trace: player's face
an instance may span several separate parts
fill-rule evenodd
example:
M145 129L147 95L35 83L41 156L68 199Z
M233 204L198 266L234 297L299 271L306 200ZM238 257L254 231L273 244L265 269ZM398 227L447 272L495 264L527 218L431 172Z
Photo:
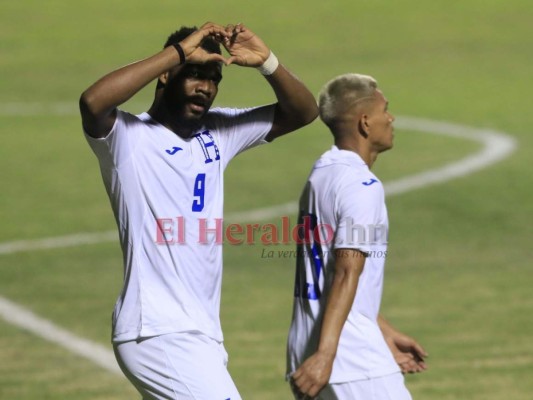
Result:
M388 110L388 102L381 91L377 90L375 93L375 101L371 103L370 109L368 113L368 123L370 127L369 139L370 139L373 146L378 152L383 152L393 147L393 126L392 124L395 118Z
M187 64L176 73L170 73L168 82L165 88L164 96L167 104L172 111L184 122L188 122L193 123L202 119L210 108L218 92L218 85L222 78L221 71L221 66L217 63L211 63L207 64Z

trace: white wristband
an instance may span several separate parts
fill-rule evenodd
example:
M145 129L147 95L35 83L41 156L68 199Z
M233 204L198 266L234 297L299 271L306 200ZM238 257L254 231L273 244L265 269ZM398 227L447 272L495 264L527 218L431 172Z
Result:
M270 53L266 61L259 67L257 67L257 69L261 74L266 75L272 75L278 67L279 66L279 62L277 58L271 50Z

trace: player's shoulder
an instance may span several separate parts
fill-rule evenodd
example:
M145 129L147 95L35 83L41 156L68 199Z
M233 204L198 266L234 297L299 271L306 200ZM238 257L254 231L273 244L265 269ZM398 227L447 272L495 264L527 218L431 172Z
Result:
M210 109L206 115L205 118L206 125L220 124L226 122L230 121L247 112L250 108L241 108L219 107L215 107Z
M208 129L213 132L215 131L219 132L232 127L235 123L234 121L241 112L242 109L234 108L230 108L216 107L209 110L205 117L204 122L204 126Z
M323 175L328 180L336 181L338 190L343 191L345 190L352 193L357 192L366 192L370 193L383 191L383 187L380 181L368 167L362 158L355 152L339 149L334 145L330 150L326 151L315 163L312 172Z
M119 118L129 120L135 120L142 121L146 120L150 118L149 114L145 112L143 112L137 115L125 110L117 108L116 111L117 118Z
M118 121L127 126L137 125L140 126L144 125L155 124L155 122L152 118L147 112L143 112L139 114L134 114L124 110L117 109L116 117Z
M236 115L244 109L239 108L223 107L214 107L210 109L206 115L206 119L213 118L218 118L231 117L232 115Z
M274 106L270 105L266 106L240 108L220 107L211 108L205 118L205 126L211 129L238 128L255 122L259 122L263 120L273 120Z
M352 151L338 149L336 146L332 146L329 150L322 154L314 164L313 169L318 171L322 169L328 169L328 174L335 178L347 174L352 179L364 179L369 176L374 176L363 159L356 153Z

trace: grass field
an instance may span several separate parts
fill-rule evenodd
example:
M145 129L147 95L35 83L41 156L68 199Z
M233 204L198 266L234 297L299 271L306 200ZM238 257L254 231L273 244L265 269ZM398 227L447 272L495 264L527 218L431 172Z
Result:
M284 2L254 3L236 0L222 2L130 1L28 1L0 3L0 183L0 243L114 229L114 222L95 159L82 136L76 103L82 90L107 71L158 51L169 32L183 24L244 22L259 34L283 62L317 93L324 82L338 74L352 71L374 74L389 99L391 112L506 132L518 141L518 150L507 160L464 178L391 197L388 201L391 233L383 312L396 326L416 337L430 351L429 372L406 378L414 399L457 400L528 400L533 392L533 318L533 249L533 206L531 76L533 61L533 9L527 0L401 1ZM262 258L262 245L225 246L222 318L232 374L244 399L291 399L284 376L285 337L290 318L294 259L280 257ZM121 283L121 256L118 243L104 243L0 255L0 294L64 328L110 348L110 314ZM138 399L126 380L0 319L0 399ZM296 200L313 160L330 145L330 137L318 120L296 134L239 156L228 168L226 176L226 212L235 212L285 203ZM457 160L480 149L478 143L398 129L393 151L380 157L374 171L386 182ZM232 66L226 69L217 104L241 106L272 102L273 94L257 72ZM153 86L139 94L126 108L137 113L149 105Z

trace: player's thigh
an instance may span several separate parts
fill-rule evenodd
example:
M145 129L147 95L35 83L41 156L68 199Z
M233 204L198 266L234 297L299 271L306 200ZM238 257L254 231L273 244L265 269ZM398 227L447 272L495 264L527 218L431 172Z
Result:
M180 399L201 400L205 399L240 400L240 396L226 367L227 355L222 345L203 335L184 333L178 333L159 336L137 342L133 341L115 345L115 353L120 366L128 378L135 386L145 399Z
M403 376L400 372L382 377L336 384L327 385L320 393L319 400L413 400L405 385Z

